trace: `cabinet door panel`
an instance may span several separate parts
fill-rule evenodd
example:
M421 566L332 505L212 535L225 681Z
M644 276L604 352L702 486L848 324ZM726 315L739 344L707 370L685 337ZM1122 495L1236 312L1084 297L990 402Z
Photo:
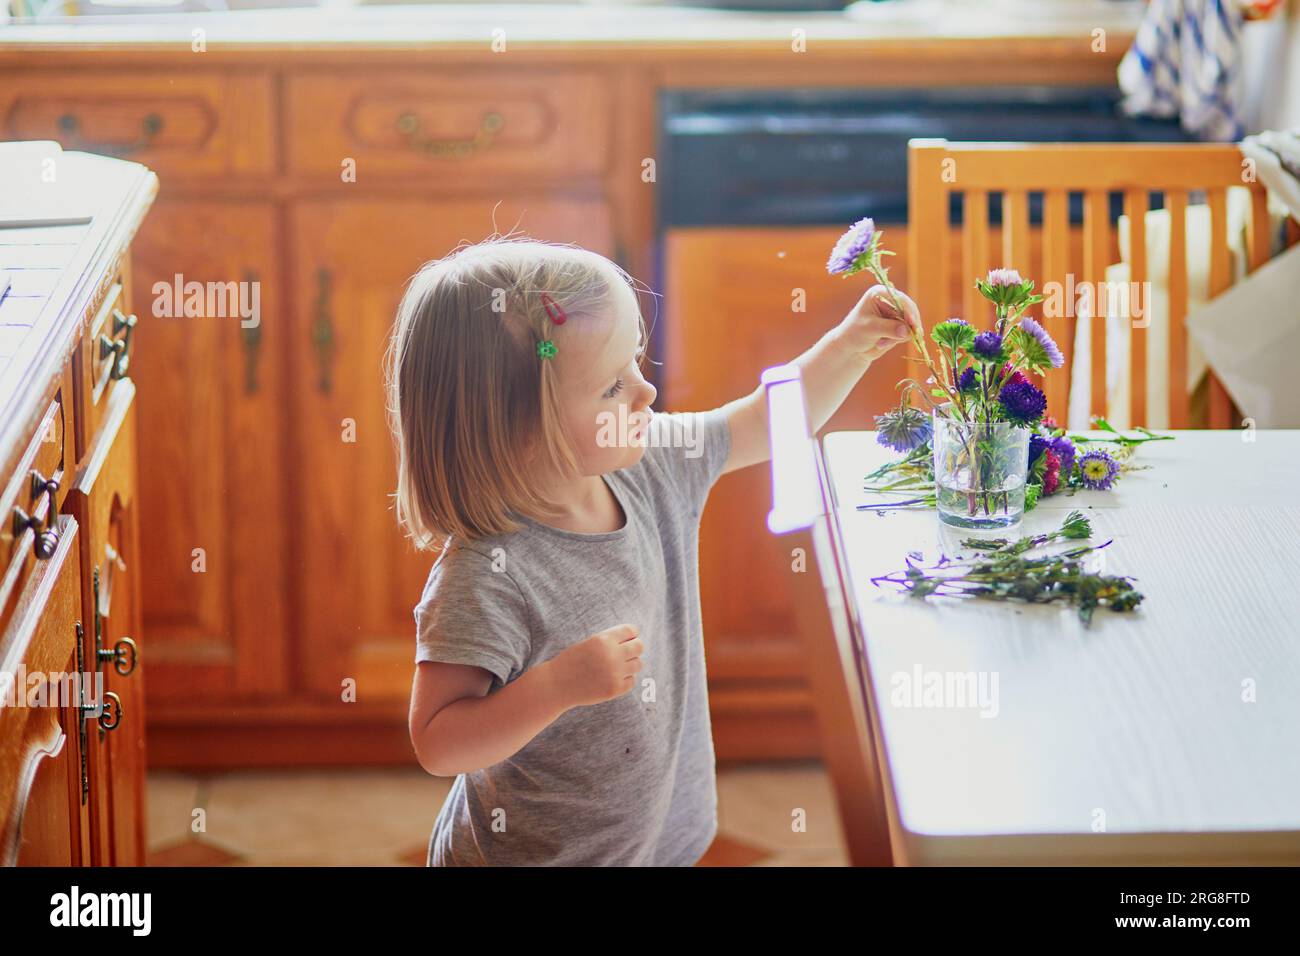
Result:
M295 457L299 464L298 521L301 533L295 561L303 651L298 661L305 686L337 701L345 678L356 679L360 701L409 697L414 647L413 607L419 598L433 558L414 551L397 527L390 497L396 486L395 454L385 416L383 360L396 309L409 279L424 262L447 255L467 236L490 234L494 223L517 223L531 235L554 242L572 242L609 256L614 246L607 207L600 201L550 199L466 200L439 202L338 201L300 204L292 215L294 261Z
M827 274L825 263L841 229L820 228L688 229L669 234L666 251L666 376L660 404L668 411L713 408L756 389L762 369L792 360L842 319L873 283L864 276L845 279ZM801 645L795 627L790 583L791 555L780 553L765 523L771 506L770 469L758 466L722 477L706 508L701 525L700 563L702 610L711 684L801 680ZM873 419L897 400L896 382L907 373L902 347L876 362L826 426L826 430L873 428ZM905 290L906 276L901 254L890 262L890 279ZM905 227L886 227L890 249L906 248ZM794 311L798 290L803 290L805 311Z
M59 518L60 545L30 583L30 590L4 641L3 669L14 677L15 706L0 706L0 865L75 866L89 863L88 815L83 777L80 703L70 676L82 673L78 649L81 614L81 580L78 562L78 525L73 516Z
M140 630L140 567L137 529L135 387L129 379L123 379L110 397L102 431L95 437L68 502L81 525L84 543L82 574L86 585L85 612L87 645L87 671L102 675L104 690L117 696L118 725L107 731L93 724L89 734L90 771L95 798L93 820L95 865L118 866L144 865L145 727L143 658L146 643Z
M284 518L291 483L284 449L285 351L288 344L281 286L275 264L279 249L278 220L270 205L248 202L193 202L158 202L134 243L132 282L139 318L130 376L138 383L138 428L148 438L139 447L139 493L150 506L140 525L143 623L151 638L152 700L179 703L232 695L242 698L273 695L286 689L287 636L285 549L288 526ZM245 305L260 305L260 323L247 329L234 299L217 288L217 283L249 283L236 288ZM185 315L175 301L191 304L199 315ZM191 282L201 283L202 297L190 299Z

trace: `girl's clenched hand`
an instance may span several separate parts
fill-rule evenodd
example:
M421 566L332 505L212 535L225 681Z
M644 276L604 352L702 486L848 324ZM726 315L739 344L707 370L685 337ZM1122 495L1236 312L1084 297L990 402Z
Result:
M889 292L884 285L877 284L868 289L838 327L837 332L844 347L868 363L875 360L895 346L910 339L912 334L909 325L923 336L924 332L917 306L905 293L898 292L898 298L908 312L905 316L900 315Z
M644 645L634 624L623 624L604 630L564 650L551 661L557 693L566 708L599 703L623 694L634 686L636 673L642 670Z

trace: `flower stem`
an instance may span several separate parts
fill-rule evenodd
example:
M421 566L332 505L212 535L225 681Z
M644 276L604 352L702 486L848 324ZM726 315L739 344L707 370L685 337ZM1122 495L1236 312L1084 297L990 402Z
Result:
M917 349L935 381L948 397L963 419L966 415L955 386L948 381L941 368L937 367L928 350L923 329L919 329L910 322L907 312L885 270L878 263L874 263L868 267L874 278L885 287L898 314L908 326L913 344Z

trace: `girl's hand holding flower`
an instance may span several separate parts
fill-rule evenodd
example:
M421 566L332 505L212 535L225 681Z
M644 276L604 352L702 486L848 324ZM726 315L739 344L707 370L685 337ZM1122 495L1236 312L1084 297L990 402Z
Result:
M837 331L843 347L859 357L868 364L881 356L897 345L912 339L913 329L922 329L918 306L905 294L900 292L896 294L907 312L905 316L900 314L892 296L885 286L876 284L866 292L841 323Z

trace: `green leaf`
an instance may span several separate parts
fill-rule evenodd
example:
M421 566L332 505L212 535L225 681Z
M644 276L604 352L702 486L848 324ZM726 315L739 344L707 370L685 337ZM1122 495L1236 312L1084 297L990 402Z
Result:
M1030 475L1041 485L1046 472L1046 454L1040 454L1034 463L1030 470Z
M930 390L930 395L937 398L946 399L950 396L943 390L938 388L935 388Z
M1072 510L1067 516L1058 533L1062 537L1069 539L1084 539L1090 537L1092 533L1090 521L1083 513L1077 510Z
M931 334L931 338L939 345L946 348L967 350L973 345L975 337L974 329L963 323L949 320L936 325Z
M1037 503L1042 491L1042 485L1030 483L1025 486L1025 497L1024 510L1027 512L1033 510Z

